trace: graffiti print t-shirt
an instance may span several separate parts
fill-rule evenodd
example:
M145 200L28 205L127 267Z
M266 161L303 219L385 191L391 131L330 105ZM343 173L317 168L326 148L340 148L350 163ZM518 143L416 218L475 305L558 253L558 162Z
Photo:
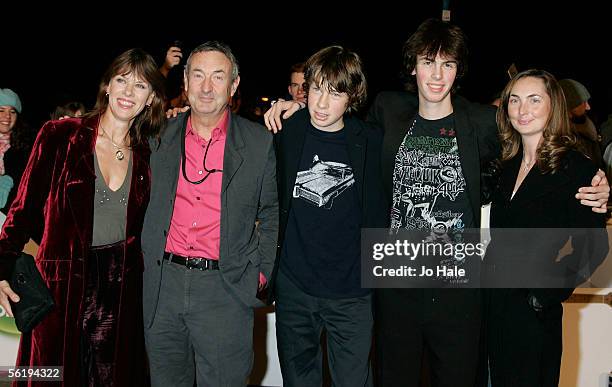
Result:
M293 191L291 205L281 258L281 269L289 277L305 292L314 296L328 298L344 298L361 296L369 292L360 288L360 225L361 213L355 185L355 180L349 159L345 129L335 132L327 132L316 129L309 122Z
M458 152L453 114L438 120L427 120L418 115L412 123L396 155L393 179L393 200L391 218L391 227L393 231L402 230L425 230L429 229L437 234L447 233L454 240L461 239L461 230L475 226L473 216L466 190L466 184Z

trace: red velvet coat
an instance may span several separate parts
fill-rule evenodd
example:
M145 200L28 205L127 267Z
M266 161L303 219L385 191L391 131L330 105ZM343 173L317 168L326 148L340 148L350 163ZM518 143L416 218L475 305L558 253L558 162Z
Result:
M31 237L41 244L36 259L38 268L54 296L56 307L31 333L22 335L17 365L47 366L56 365L64 366L64 386L80 386L79 345L84 294L84 282L88 268L87 256L92 242L95 171L93 162L97 119L51 121L45 124L38 135L22 178L17 197L9 212L0 237L0 280L9 277L16 255ZM114 374L115 386L139 386L145 384L146 366L142 318L142 256L140 238L144 215L149 199L150 189L149 148L134 149L132 176L127 209L126 248L125 255L136 256L134 267L126 267L124 258L121 294L117 326Z

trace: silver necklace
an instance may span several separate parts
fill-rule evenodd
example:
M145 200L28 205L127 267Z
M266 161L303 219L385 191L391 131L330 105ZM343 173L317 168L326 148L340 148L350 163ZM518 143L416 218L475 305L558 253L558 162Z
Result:
M535 159L533 160L529 163L526 162L524 158L523 157L522 163L524 164L524 168L523 169L525 173L529 172L529 171L533 165L534 165L536 160Z
M120 146L114 143L112 139L101 125L99 125L102 131L103 135L107 137L115 149L116 150L115 154L115 158L119 161L121 161L125 158L125 154L123 153L122 149L129 149L129 147L125 146Z
M417 119L415 116L414 120L413 120L411 125L407 132L408 137L409 136L412 136L413 132L413 130L415 126Z

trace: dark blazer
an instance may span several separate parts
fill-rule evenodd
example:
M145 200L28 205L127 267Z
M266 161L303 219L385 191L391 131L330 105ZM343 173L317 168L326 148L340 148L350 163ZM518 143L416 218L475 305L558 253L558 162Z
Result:
M73 386L82 385L79 352L83 300L88 267L88 253L92 243L95 179L93 152L97 135L97 118L48 121L39 132L20 184L17 196L10 209L0 237L0 279L8 278L17 255L31 237L41 242L36 259L37 266L53 296L56 306L31 333L22 335L17 365L35 365L40 366L57 365L64 366L64 382L60 385ZM145 210L149 199L150 177L148 162L150 152L148 147L136 147L133 152L133 168L127 210L126 243L120 300L140 298L143 270L140 239ZM113 369L117 386L142 385L146 364L144 357L144 338L141 309L132 303L122 302L117 319L116 353ZM32 386L46 383L32 381Z
M350 163L353 170L362 215L361 220L361 228L374 228L385 227L388 223L389 214L387 202L382 185L380 159L381 161L382 131L354 117L345 116L344 121L347 138L347 147ZM307 125L304 123L310 121L308 109L302 109L296 113L289 119L283 123L283 130L274 136L277 155L277 172L280 214L279 239L276 261L270 289L274 289L273 282L278 271L280 255L290 211L294 186L305 140Z
M595 213L574 198L579 187L588 186L597 169L594 163L577 151L570 151L565 156L561 170L554 173L542 174L535 164L511 201L511 197L522 160L522 150L518 155L503 165L501 173L499 187L494 191L491 212L491 227L496 229L503 228L523 229L528 228L562 228L562 231L543 235L544 230L533 234L523 234L520 241L514 243L506 241L499 248L493 232L485 262L504 260L504 256L525 259L534 256L534 250L539 245L550 247L550 253L541 258L552 260L571 235L574 253L563 258L558 264L560 270L574 272L588 263L591 274L606 257L608 246L604 215ZM503 293L509 298L526 297L527 292L534 295L550 314L560 316L562 302L572 294L576 283L573 279L566 288L496 289L496 294ZM583 232L569 229L597 229ZM538 248L538 258L543 255ZM509 244L513 246L512 251L507 248ZM582 257L587 257L589 261L585 261ZM504 305L496 305L494 309Z
M592 272L604 260L608 250L608 243L603 214L595 214L590 207L581 205L574 196L580 186L588 186L596 168L592 161L576 151L571 151L565 155L561 169L553 173L542 174L537 165L534 165L511 200L512 193L521 164L522 154L520 149L518 155L502 165L500 184L493 194L491 213L491 241L485 257L485 273L491 265L502 266L501 275L515 281L512 288L499 288L489 289L485 292L486 330L486 341L492 385L509 386L558 386L562 349L562 302L571 295L577 282L575 272L586 266ZM556 276L562 274L566 277L561 283L566 285L544 288L540 286L541 280L552 274ZM559 250L571 237L573 252L558 259ZM517 287L531 275L537 282L523 288ZM529 303L533 295L542 306L541 310L537 310ZM507 286L501 281L496 281L497 286ZM508 235L508 228L512 232L521 233Z
M277 244L278 228L278 207L276 179L276 164L272 136L264 127L231 113L225 146L221 195L221 232L219 265L222 278L232 292L247 306L254 307L264 305L256 296L260 272L270 279ZM182 114L170 120L162 133L160 143L153 139L151 143L152 152L151 159L152 185L150 206L146 214L142 237L145 266L144 307L145 327L151 326L156 312L163 270L162 259L174 206L181 156L181 132L187 123L188 114Z
M500 149L497 137L497 127L495 117L495 109L491 106L481 105L470 102L459 96L454 96L452 100L455 117L455 127L462 171L466 180L467 192L472 209L477 228L480 224L481 188L480 175L481 167L486 165L498 156ZM367 120L384 130L382 165L383 182L389 202L391 202L393 187L393 175L396 155L402 141L408 131L408 127L418 112L418 95L408 92L383 92L378 94L368 114Z

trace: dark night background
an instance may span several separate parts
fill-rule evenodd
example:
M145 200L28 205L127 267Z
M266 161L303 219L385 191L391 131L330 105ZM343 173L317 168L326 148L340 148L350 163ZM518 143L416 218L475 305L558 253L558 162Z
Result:
M101 3L81 4L81 8L99 7L100 11L73 13L56 9L36 17L28 10L2 12L16 27L11 34L6 27L0 57L0 87L9 87L20 95L24 108L23 115L33 128L39 128L57 103L67 98L82 100L88 108L92 107L102 73L116 55L131 47L142 47L155 56L161 65L168 44L177 39L183 41L187 51L208 39L223 40L231 46L240 63L243 106L252 105L258 96L278 97L285 95L289 65L304 60L318 49L331 44L339 44L359 52L365 63L371 97L381 90L398 89L402 44L424 18L441 16L442 1L408 1L386 4L377 2L318 5L298 2L273 11L271 3L258 3L245 6L230 2L215 4L204 2L195 5L183 3L143 6L130 10ZM572 3L527 1L490 1L485 3L465 1L450 1L451 22L463 28L469 39L470 52L467 78L463 79L460 93L472 100L487 103L505 84L507 67L514 62L520 71L532 67L544 68L560 78L570 77L583 83L591 93L592 117L598 124L612 112L612 83L608 55L612 36L605 15L607 1L576 1Z

